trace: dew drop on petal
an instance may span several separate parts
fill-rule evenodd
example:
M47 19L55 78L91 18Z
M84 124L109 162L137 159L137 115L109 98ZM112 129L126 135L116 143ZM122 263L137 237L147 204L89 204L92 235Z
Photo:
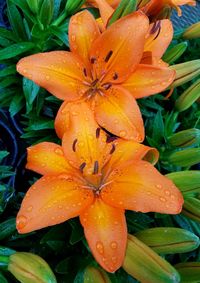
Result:
M27 218L24 216L22 215L18 217L16 222L17 226L17 227L19 230L24 228L26 226L27 222Z
M96 244L96 248L99 253L102 254L104 253L104 248L102 242L97 242Z
M63 155L63 153L62 149L58 148L56 148L55 151L55 153L59 155Z
M120 131L119 133L120 137L125 137L126 135L126 131Z
M28 207L27 210L29 212L31 212L33 210L33 206L32 205Z
M170 191L169 190L165 190L165 193L168 197L170 195Z
M117 249L117 243L113 241L113 243L112 241L110 245L112 249Z
M160 201L165 202L166 202L166 199L162 197L160 197Z
M113 263L116 263L117 261L117 259L114 255L111 259Z
M157 183L156 188L161 189L162 187L162 185L158 184Z

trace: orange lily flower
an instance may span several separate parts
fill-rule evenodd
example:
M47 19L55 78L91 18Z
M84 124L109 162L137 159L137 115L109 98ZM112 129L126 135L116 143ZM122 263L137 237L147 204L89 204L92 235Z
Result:
M183 15L182 14L182 12L179 6L188 5L194 6L196 5L196 1L194 0L150 0L142 9L147 15L151 17L155 17L158 16L161 11L166 7L173 8L177 11L179 16Z
M166 67L162 67L139 64L142 58L145 44L145 38L149 29L149 22L147 17L141 12L135 12L117 21L101 34L94 18L88 11L84 11L72 16L69 27L69 39L71 52L63 51L56 51L32 55L21 59L17 65L18 72L45 88L54 95L61 99L65 100L65 106L70 101L86 101L94 111L95 118L99 125L103 127L110 132L122 138L142 142L144 138L144 130L143 123L140 111L135 99L135 97L142 97L158 93L168 87L174 79L175 72ZM125 86L128 80L128 87ZM133 91L129 91L130 87Z
M27 192L17 216L17 228L20 233L26 233L63 222L73 217L79 216L88 243L92 253L98 263L109 272L114 272L122 265L126 248L127 230L124 209L145 212L153 211L161 213L176 214L181 211L183 200L181 193L169 179L159 173L149 161L156 162L158 157L158 151L133 141L119 140L111 141L93 119L93 113L86 103L71 103L70 127L63 137L61 146L48 142L43 142L28 148L28 162L26 167L43 175ZM86 119L81 119L84 113Z

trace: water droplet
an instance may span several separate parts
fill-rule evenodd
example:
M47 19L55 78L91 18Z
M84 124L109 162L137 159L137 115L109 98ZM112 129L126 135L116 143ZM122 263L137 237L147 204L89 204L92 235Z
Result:
M104 253L104 248L102 243L101 242L97 242L96 244L96 248L99 253L102 254Z
M171 195L171 199L174 200L175 198L175 196L173 195Z
M162 185L158 184L157 183L156 188L161 189L162 187Z
M165 193L168 197L170 195L170 191L169 190L165 190Z
M75 41L76 39L75 35L72 35L71 37L72 41Z
M122 205L124 203L121 201L120 200L119 205Z
M33 206L32 205L28 207L27 210L29 212L31 212L33 210Z
M53 216L52 215L51 220L55 220L55 217Z
M116 263L117 261L117 257L113 256L111 259L113 263Z
M78 114L78 112L74 111L72 111L72 115L75 116L79 115Z
M45 75L46 80L49 80L50 78L51 77L47 75L46 77Z
M24 216L22 215L18 217L16 222L18 230L19 229L20 230L24 228L26 226L27 222L27 218Z
M59 205L58 208L61 209L64 207L61 205Z
M166 202L166 199L163 197L158 198L161 200L159 201Z
M112 241L110 245L112 249L117 249L117 243L113 241L113 243Z
M83 142L79 142L78 145L79 147L83 147L84 145L84 143Z
M125 137L126 135L126 131L120 131L119 133L120 137Z
M61 148L56 148L55 151L55 153L59 155L63 155L63 152Z

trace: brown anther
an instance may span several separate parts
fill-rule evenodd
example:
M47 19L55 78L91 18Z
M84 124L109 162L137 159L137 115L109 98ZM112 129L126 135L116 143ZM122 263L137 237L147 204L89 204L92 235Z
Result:
M93 174L97 174L99 170L99 165L98 161L95 161L94 163L94 167Z
M83 174L83 169L85 168L86 164L86 162L83 162L79 167L80 170Z
M83 70L83 72L85 77L87 77L87 71L85 67Z
M90 61L91 61L91 64L94 64L96 62L96 58L94 57L92 57Z
M154 23L151 30L150 29L150 34L154 34L155 33L160 29L160 25L161 25L160 21L158 21L154 22Z
M73 142L72 147L72 148L75 153L76 149L76 146L77 140L76 138Z
M113 53L113 51L111 49L106 56L104 60L106 62L108 62L111 57Z
M113 136L107 136L106 143L110 143L117 139L117 137Z
M113 143L112 145L112 149L110 150L110 154L113 154L116 148L116 147Z
M106 83L101 86L106 90L107 90L113 85L110 83Z
M98 78L94 80L91 84L91 86L95 86L99 80L98 79Z
M115 72L113 76L113 79L116 80L118 79L118 73Z
M100 134L100 130L102 129L98 128L96 130L96 138L99 138Z

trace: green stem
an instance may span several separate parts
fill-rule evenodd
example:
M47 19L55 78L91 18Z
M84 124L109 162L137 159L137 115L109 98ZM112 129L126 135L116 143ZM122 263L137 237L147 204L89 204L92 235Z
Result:
M61 24L67 17L68 15L66 11L64 11L62 15L55 20L52 24L52 25L57 26Z
M9 262L9 256L0 255L0 270L3 269L3 270L7 269Z

